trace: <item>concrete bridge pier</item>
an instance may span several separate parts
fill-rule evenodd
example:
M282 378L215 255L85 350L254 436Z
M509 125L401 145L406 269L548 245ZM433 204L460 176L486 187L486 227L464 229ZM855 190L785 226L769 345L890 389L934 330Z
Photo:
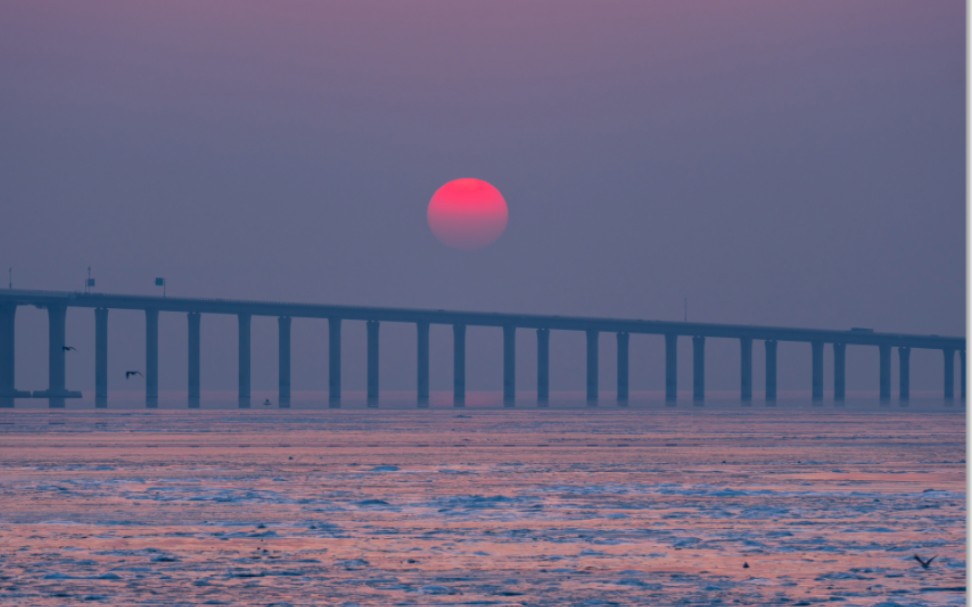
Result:
M513 407L515 403L515 326L509 325L503 326L503 401L504 407Z
M146 325L146 367L145 372L146 408L158 408L158 324L159 310L148 307L145 311Z
M379 330L380 326L379 321L374 320L370 320L366 322L367 336L367 406L371 408L376 408L379 404Z
M628 405L629 397L629 333L625 331L621 331L616 334L617 344L616 366L617 368L617 406L624 407Z
M692 338L693 350L693 404L697 406L703 406L705 397L705 336L695 336Z
M740 400L744 406L748 406L752 400L752 338L744 337L740 339Z
M765 348L765 398L767 406L775 406L777 398L777 340L767 340L764 342Z
M819 341L815 341L811 343L812 353L812 403L815 405L821 405L823 398L823 393L824 373L823 369L824 363L824 343Z
M249 408L251 404L251 320L250 314L242 313L238 315L238 408Z
M537 400L539 407L546 407L549 403L549 330L545 328L539 328L537 331Z
M879 345L879 396L881 404L886 404L890 402L891 398L891 348L887 345Z
M677 344L678 336L675 334L665 334L665 341L666 362L665 367L665 399L667 405L672 406L677 405Z
M65 407L66 377L65 337L66 331L66 306L62 304L50 304L48 308L49 336L49 384L48 399L50 408L61 408Z
M291 328L292 322L290 316L280 316L278 319L278 408L289 408L291 400Z
M954 350L950 348L942 349L943 354L944 372L944 382L943 397L947 405L954 401Z
M188 408L200 408L201 392L201 315L197 312L189 312L187 316L188 334L188 395L187 402Z
M899 401L902 406L906 406L910 398L910 348L906 346L898 346L899 364Z
M328 319L329 331L328 330L329 374L329 408L339 408L341 404L341 327L342 319L333 317Z
M964 348L959 350L960 362L959 366L960 370L960 398L963 403L966 399L966 351Z
M95 408L106 408L108 397L108 308L95 308Z
M834 342L833 346L834 354L834 400L836 404L844 404L846 393L846 344Z
M453 406L457 408L465 407L465 391L466 387L465 376L465 344L466 328L465 324L458 323L453 325Z
M429 405L430 381L430 364L429 360L430 352L430 326L428 321L420 321L416 323L417 335L417 404L418 408L427 408Z
M9 408L14 406L15 388L15 324L16 304L2 304L0 308L0 407Z
M586 359L587 363L586 384L586 400L588 406L597 406L599 394L599 332L596 330L586 330Z

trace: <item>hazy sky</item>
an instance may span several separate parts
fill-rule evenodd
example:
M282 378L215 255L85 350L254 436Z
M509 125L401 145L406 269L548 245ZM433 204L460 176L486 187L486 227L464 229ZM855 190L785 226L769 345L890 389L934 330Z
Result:
M0 260L21 288L78 289L90 264L102 291L152 293L155 275L167 276L170 294L380 305L679 319L685 296L693 320L954 334L964 333L964 34L964 2L877 1L541 1L263 2L236 0L140 2L6 0L0 8ZM503 191L510 208L509 230L494 246L464 253L443 247L426 227L425 207L443 182L466 175L486 179ZM46 343L30 345L32 331L46 331L40 311L21 313L18 381L40 389L46 376ZM184 385L185 320L162 320L173 336L163 353L163 387ZM272 324L256 332L255 380L272 386L275 375ZM233 385L235 353L212 351L206 364L226 387ZM297 362L295 388L318 386L322 361ZM406 388L414 383L412 362L402 371L383 352L383 377ZM141 333L128 341L113 320L113 351L140 357ZM90 358L82 352L68 377L80 388L91 385ZM69 337L86 344L92 320L72 313ZM390 348L412 353L411 333L390 329ZM231 320L218 318L213 339L236 340ZM296 337L296 351L325 352L315 338ZM876 354L849 355L876 373ZM941 368L929 363L929 382L937 387ZM734 387L738 371L728 365L724 384ZM499 336L489 336L489 352L498 351Z

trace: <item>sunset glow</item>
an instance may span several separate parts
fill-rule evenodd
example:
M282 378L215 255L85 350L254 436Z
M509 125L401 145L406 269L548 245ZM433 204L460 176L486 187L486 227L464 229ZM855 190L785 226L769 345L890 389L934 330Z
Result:
M428 206L427 216L430 229L441 242L453 248L465 250L481 249L495 242L505 231L508 221L508 208L505 200L497 188L485 181L473 178L461 178L446 183L435 192Z

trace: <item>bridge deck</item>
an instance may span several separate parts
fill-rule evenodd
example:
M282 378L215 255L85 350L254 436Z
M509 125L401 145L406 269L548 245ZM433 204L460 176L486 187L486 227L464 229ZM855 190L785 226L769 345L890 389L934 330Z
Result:
M585 331L595 331L724 338L744 338L798 342L819 342L938 349L965 349L965 337L877 332L866 330L842 330L629 319L422 309L235 300L43 291L7 290L0 292L0 304L29 305L43 307L59 304L71 307L143 310L170 312L264 316L282 316L296 318L336 318L351 320L479 326L486 326Z

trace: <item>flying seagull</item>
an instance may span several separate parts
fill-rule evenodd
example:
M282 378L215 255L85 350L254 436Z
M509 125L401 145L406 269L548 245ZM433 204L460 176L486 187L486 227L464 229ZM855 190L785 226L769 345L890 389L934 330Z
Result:
M933 560L937 557L937 555L931 557L926 560L923 559L915 553L914 557L921 565L924 569L928 569Z
M61 347L63 351L74 351L77 349L76 348L72 346L65 345Z
M135 370L129 370L125 372L125 374L126 380L133 376L142 376L142 372Z

